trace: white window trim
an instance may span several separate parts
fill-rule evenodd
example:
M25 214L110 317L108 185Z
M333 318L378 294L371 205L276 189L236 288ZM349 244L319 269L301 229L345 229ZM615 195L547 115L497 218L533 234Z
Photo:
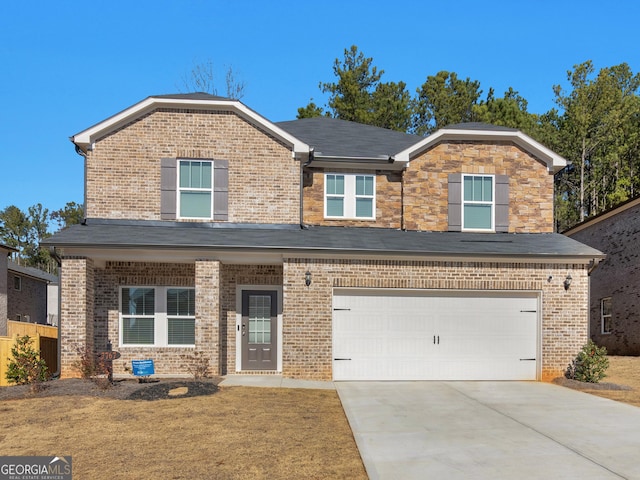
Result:
M605 297L600 300L600 306L601 328L601 334L608 335L612 334L612 311L608 315L604 315L603 311L604 301L609 299L611 303L610 307L610 311L612 308L612 297ZM609 319L611 331L605 331L605 318Z
M15 275L14 278L14 284L13 286L15 291L21 291L22 289L22 277Z
M214 184L215 166L213 160L192 158L178 158L176 161L176 216L178 219L195 220L209 220L213 219L214 211ZM211 164L211 188L182 188L180 185L180 161L197 162L206 162ZM211 194L210 215L209 217L188 217L180 215L181 209L181 191L198 192L208 192Z
M195 348L195 344L168 344L168 322L169 318L191 318L186 316L169 316L167 313L167 291L170 289L184 289L195 290L194 287L173 286L123 285L119 287L119 346L122 348L155 348L159 347L176 348ZM135 315L137 317L154 319L154 344L124 344L123 339L123 319L134 315L122 315L122 290L127 288L151 288L155 290L154 297L154 315ZM194 322L197 322L194 315Z
M376 175L370 174L331 172L326 172L324 178L324 218L329 219L354 220L376 220ZM327 194L327 175L344 176L344 193L342 197L344 200L344 216L331 216L327 214L327 196L337 197L341 195ZM373 195L356 195L356 177L369 177L373 179ZM356 216L356 198L372 198L372 217L360 217Z
M479 174L462 174L461 183L461 230L467 232L495 232L495 219L496 201L495 203L496 194L495 187L496 189L495 175L477 173ZM481 201L466 201L464 197L464 181L466 177L490 177L492 180L492 198L491 202ZM465 228L465 216L464 214L466 205L474 205L472 204L481 205L491 205L491 227L487 229L473 228Z

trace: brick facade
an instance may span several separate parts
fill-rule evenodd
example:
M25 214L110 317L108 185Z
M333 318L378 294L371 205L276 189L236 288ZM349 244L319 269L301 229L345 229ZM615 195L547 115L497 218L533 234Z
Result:
M97 352L112 348L123 355L114 362L114 374L125 374L133 359L153 358L157 375L187 375L190 356L197 350L209 359L212 374L236 373L240 289L272 287L282 293L282 316L281 373L286 377L328 380L332 378L332 301L334 289L351 287L389 289L492 290L536 292L544 309L540 314L541 379L548 379L562 374L587 337L587 308L588 278L585 264L575 264L384 260L353 260L344 251L329 259L285 258L293 253L278 254L258 248L250 253L267 256L269 264L235 264L242 253L217 251L212 245L193 245L172 258L171 246L165 251L139 249L147 261L122 261L138 253L130 250L125 258L116 250L100 250L103 260L63 255L61 285L62 374L74 375L73 362L78 360L77 348L89 347ZM93 142L86 153L86 216L91 219L161 221L161 159L187 158L228 161L228 223L296 224L300 222L301 164L286 144L242 118L236 111L213 111L199 109L155 108ZM440 231L448 231L448 175L464 173L506 175L509 179L509 233L549 233L553 231L553 178L545 164L512 143L447 141L435 145L411 160L404 171L368 170L376 174L376 220L324 220L324 170L312 166L303 173L303 222L313 225ZM186 287L195 288L195 347L129 347L120 345L120 291L122 286ZM568 291L561 283L569 272L574 280ZM313 273L312 285L304 286L305 271ZM351 173L355 170L329 170L333 173Z
M210 112L183 110L157 109L96 142L92 150L88 152L86 163L86 217L93 218L144 220L160 220L161 176L161 158L212 159L229 161L229 221L245 223L299 223L300 163L292 158L291 150L272 137L248 123L232 112Z
M79 377L79 372L74 366L80 359L79 353L87 349L92 352L95 343L94 330L95 321L94 312L95 287L94 276L94 264L92 259L68 257L63 259L60 269L61 285L61 318L65 320L60 323L61 349L61 377Z
M18 314L20 317L20 321L27 321L31 323L47 324L47 282L9 271L8 276L7 292L8 302L7 310L8 318L12 320L18 320ZM21 290L14 289L14 277L20 278Z
M636 202L633 206L586 226L575 233L568 233L574 239L604 252L607 256L591 274L590 319L590 335L594 342L601 346L605 346L609 354L618 355L640 355L640 243L637 236L640 231L640 203ZM602 333L601 299L611 297L612 318L612 333Z
M331 380L332 320L332 291L338 287L462 290L517 290L539 292L543 304L541 333L542 353L541 377L544 381L562 375L571 360L587 340L587 321L586 310L588 290L588 277L584 265L562 264L533 264L465 262L395 261L289 259L284 262L284 322L283 375L291 377ZM310 287L306 287L301 280L308 269L314 277ZM569 272L573 279L570 290L565 290L562 283Z
M513 144L504 142L472 142L450 141L438 144L411 161L404 175L403 192L404 226L407 230L448 231L448 175L459 173L505 175L509 176L509 233L549 233L554 231L553 216L553 175L548 173L546 165Z

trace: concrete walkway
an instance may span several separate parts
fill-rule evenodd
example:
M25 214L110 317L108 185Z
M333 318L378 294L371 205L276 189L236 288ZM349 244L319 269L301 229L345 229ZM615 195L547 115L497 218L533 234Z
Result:
M346 413L368 474L371 479L545 479L640 479L640 408L586 394L551 384L530 382L335 382L336 387Z
M330 389L335 390L334 382L326 381L313 381L284 378L280 375L237 375L231 374L223 377L219 385L224 387L229 386L243 386L280 388L296 388L319 389Z

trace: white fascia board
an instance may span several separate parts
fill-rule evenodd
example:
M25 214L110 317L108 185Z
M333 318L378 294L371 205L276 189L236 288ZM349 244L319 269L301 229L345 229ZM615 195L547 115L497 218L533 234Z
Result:
M293 156L296 157L308 155L310 147L306 144L238 101L232 100L205 100L150 97L71 137L71 141L86 152L95 140L143 115L156 108L186 108L206 110L232 111L252 124L261 128L292 147Z
M549 172L555 174L567 165L567 160L520 131L488 130L480 130L450 129L444 128L427 137L423 140L402 151L395 155L396 162L408 163L411 158L438 143L449 140L488 141L511 141L526 151L545 162Z

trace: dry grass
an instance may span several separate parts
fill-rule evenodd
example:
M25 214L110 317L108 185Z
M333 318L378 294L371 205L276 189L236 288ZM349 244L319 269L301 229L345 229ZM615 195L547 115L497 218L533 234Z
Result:
M30 399L3 401L0 405L0 452L5 455L72 455L74 478L149 479L178 479L211 478L221 479L300 478L319 479L334 478L367 479L366 474L336 391L236 387L222 389L213 395L148 402L72 396L44 396Z
M603 381L609 383L631 387L631 390L601 390L584 388L586 392L603 397L638 406L640 406L640 357L614 356L609 356L610 365L607 371L607 375Z

